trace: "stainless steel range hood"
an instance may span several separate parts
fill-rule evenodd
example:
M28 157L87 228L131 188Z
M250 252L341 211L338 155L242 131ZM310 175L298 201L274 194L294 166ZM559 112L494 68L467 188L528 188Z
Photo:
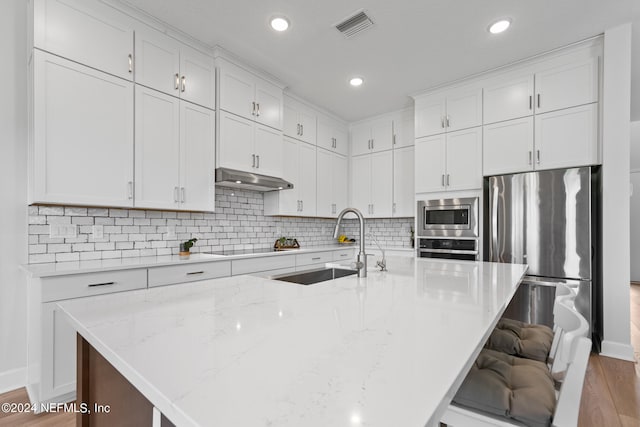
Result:
M220 186L266 192L269 191L275 191L294 188L294 185L280 178L262 175L249 172L241 171L225 168L217 168L215 172L215 181L216 185Z

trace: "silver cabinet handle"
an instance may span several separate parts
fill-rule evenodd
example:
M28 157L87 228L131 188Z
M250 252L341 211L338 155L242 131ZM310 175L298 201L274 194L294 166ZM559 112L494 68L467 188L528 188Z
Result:
M254 154L252 154L252 167L255 168L256 166L256 155Z
M130 54L128 56L128 66L129 64L128 72L131 73L133 72L133 56L134 55Z
M538 150L540 149L536 150L537 162L537 164L540 164L540 150Z
M446 127L449 128L450 126L450 119L448 115L446 117Z
M532 165L532 152L530 149L528 152L528 164L531 165Z
M540 108L541 102L541 96L538 92L537 97L537 108Z
M531 94L529 97L529 109L532 110L532 98L533 98Z
M304 128L303 124L300 125L301 131L301 136L305 135L304 134Z
M182 76L181 81L181 91L184 92L185 92L186 88L186 77L184 76Z
M260 156L258 155L256 155L256 168L259 168L260 166Z
M179 187L174 187L173 195L174 201L174 203L178 203L179 201Z
M187 272L186 274L187 276L192 275L197 275L202 274L205 272L203 271L196 271L194 272Z
M322 258L320 257L311 257L313 258L310 260L314 261L319 260Z
M394 133L392 136L392 144L395 145L396 145L396 136Z
M114 285L117 283L112 281L111 282L107 282L91 284L87 285L89 287L96 287L107 286Z
M181 203L185 203L185 188L183 187L181 187L181 192L180 201Z
M448 173L447 176L446 183L448 187L450 184L450 176Z
M441 128L445 128L445 121L444 116L441 116Z
M260 104L258 103L256 103L256 116L259 117L260 115Z
M134 182L130 181L128 183L128 198L129 200L133 199L133 183Z
M445 185L445 176L443 173L441 177L442 178L441 180L443 188Z
M394 202L392 206L392 211L395 215L396 211L396 203Z
M299 137L300 133L300 125L298 122L297 127L297 134Z
M252 115L254 115L255 117L256 105L255 101L253 102L252 103Z
M372 137L371 142L371 149L374 149L374 140Z
M180 79L180 77L178 73L177 72L174 76L174 89L177 90L179 89Z

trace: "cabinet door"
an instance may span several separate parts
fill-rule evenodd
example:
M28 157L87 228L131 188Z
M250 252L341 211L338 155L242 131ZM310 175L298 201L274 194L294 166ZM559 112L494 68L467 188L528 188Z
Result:
M519 119L505 121L484 126L483 144L483 174L487 176L526 171L533 169L533 116Z
M371 155L363 155L351 157L351 206L361 211L363 215L370 216L371 194Z
M283 130L283 92L281 88L260 79L256 78L255 94L256 110L256 121L263 124L279 130Z
M447 172L446 182L448 190L476 189L482 187L482 128L478 127L470 129L447 134L446 156Z
M215 68L213 58L192 48L185 45L181 45L180 50L180 73L181 77L180 86L180 97L183 99L210 109L215 109Z
M384 152L371 154L371 192L372 216L385 218L392 216L393 194L393 151L386 151Z
M341 155L346 156L348 153L348 132L346 128L342 125L336 125L334 128L334 135L335 141L334 150Z
M179 186L180 126L180 101L176 98L142 86L136 85L135 132L135 207L166 209L179 209Z
M254 123L249 120L221 110L219 118L220 122L218 149L218 166L245 171L254 172L255 161L254 140Z
M415 139L415 193L441 191L445 189L445 163L446 159L445 142L445 134L435 136Z
M346 156L335 154L333 158L333 204L334 202L333 216L336 217L341 211L347 207L348 201L348 161Z
M304 216L316 216L316 147L312 145L300 142L299 146L297 163L299 167L299 181L300 185L298 194L301 201L301 214Z
M364 123L362 124L354 125L351 129L351 155L354 156L365 154L370 151L371 128L369 123Z
M393 155L393 198L393 217L412 217L416 215L414 203L415 197L414 185L415 181L414 170L414 147L412 146L393 150Z
M36 50L33 57L34 81L33 188L29 203L58 203L99 206L133 207L133 83Z
M146 28L136 32L135 40L136 56L136 83L149 87L170 95L178 96L180 84L179 78L180 74L180 52L179 43L175 40L155 30Z
M42 304L42 362L40 400L43 401L54 398L59 398L64 395L75 392L76 380L76 333L66 319L64 314L57 307L56 302Z
M300 125L297 108L293 105L288 102L283 105L283 134L290 137L298 139L300 138Z
M444 95L436 95L432 96L426 96L420 97L415 100L415 138L433 135L445 132L445 125L443 120L446 113L446 100Z
M282 170L283 166L282 161L283 137L281 132L272 128L257 124L255 126L255 143L256 165L254 172L264 175L282 177Z
M283 142L282 157L283 161L282 178L290 182L294 185L293 189L279 191L277 195L279 205L278 208L278 214L283 215L299 215L299 196L301 185L299 172L300 168L298 163L299 159L299 155L298 142L292 138L284 137Z
M307 143L315 145L316 143L316 136L317 128L316 117L314 113L308 109L304 108L299 111L299 119L301 126L301 139Z
M317 191L316 198L316 209L318 217L332 217L336 214L333 212L334 198L333 192L334 170L334 155L329 151L319 148L317 149L317 182L316 187Z
M523 74L525 75L504 76L484 88L483 107L484 123L487 124L533 115L533 84L534 80L532 74Z
M180 105L180 159L181 209L196 211L215 211L215 112L197 105L182 101Z
M598 136L597 128L598 118L597 104L586 105L535 116L535 125L536 169L550 169L597 164L599 163L597 146Z
M328 150L333 151L335 150L334 145L334 129L333 125L330 120L326 119L322 117L317 117L317 138L316 143L318 147Z
M225 61L221 61L222 63L219 69L220 77L220 89L219 100L220 104L219 109L233 113L245 118L251 119L255 119L255 77L250 73L232 64Z
M536 73L535 78L536 100L536 113L542 113L598 101L598 58L591 57L580 61L575 61L552 68L548 70Z
M446 105L446 118L447 132L451 132L472 127L479 126L482 124L482 88L478 89L463 89L455 90L447 94Z
M392 120L388 119L380 119L371 123L371 138L372 140L371 151L374 152L389 150L393 148L393 133Z
M34 45L44 50L85 65L129 80L133 80L133 32L126 16L99 2L89 2L78 0L34 0Z
M414 118L414 113L409 109L408 111L404 111L394 117L393 122L393 132L394 136L393 140L394 144L394 148L399 148L413 146L415 142L414 133L415 133Z

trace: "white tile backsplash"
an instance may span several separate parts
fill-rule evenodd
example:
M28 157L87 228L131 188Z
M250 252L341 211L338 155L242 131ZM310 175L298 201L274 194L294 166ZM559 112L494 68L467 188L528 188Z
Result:
M73 261L177 254L180 242L196 237L198 241L191 251L196 252L212 252L226 250L272 247L276 239L282 236L297 238L302 247L334 244L333 233L336 219L263 216L263 194L258 192L216 188L216 213L158 211L150 210L90 208L50 206L29 206L29 263ZM367 231L372 233L384 248L411 248L410 229L413 225L413 218L396 218L392 219L366 219ZM78 225L78 235L73 238L49 238L49 224L69 223ZM358 224L356 219L349 219L344 221L341 233L358 239ZM105 235L100 239L93 239L92 225L103 225ZM175 226L175 237L168 238L167 226Z

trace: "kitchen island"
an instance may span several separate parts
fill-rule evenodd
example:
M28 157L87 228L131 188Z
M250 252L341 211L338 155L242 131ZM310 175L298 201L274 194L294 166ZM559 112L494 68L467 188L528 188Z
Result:
M523 265L389 257L387 272L370 271L367 279L351 276L306 286L246 275L59 302L59 306L83 340L119 372L152 406L177 426L331 426L354 425L383 426L424 426L437 422L515 291L527 268Z

